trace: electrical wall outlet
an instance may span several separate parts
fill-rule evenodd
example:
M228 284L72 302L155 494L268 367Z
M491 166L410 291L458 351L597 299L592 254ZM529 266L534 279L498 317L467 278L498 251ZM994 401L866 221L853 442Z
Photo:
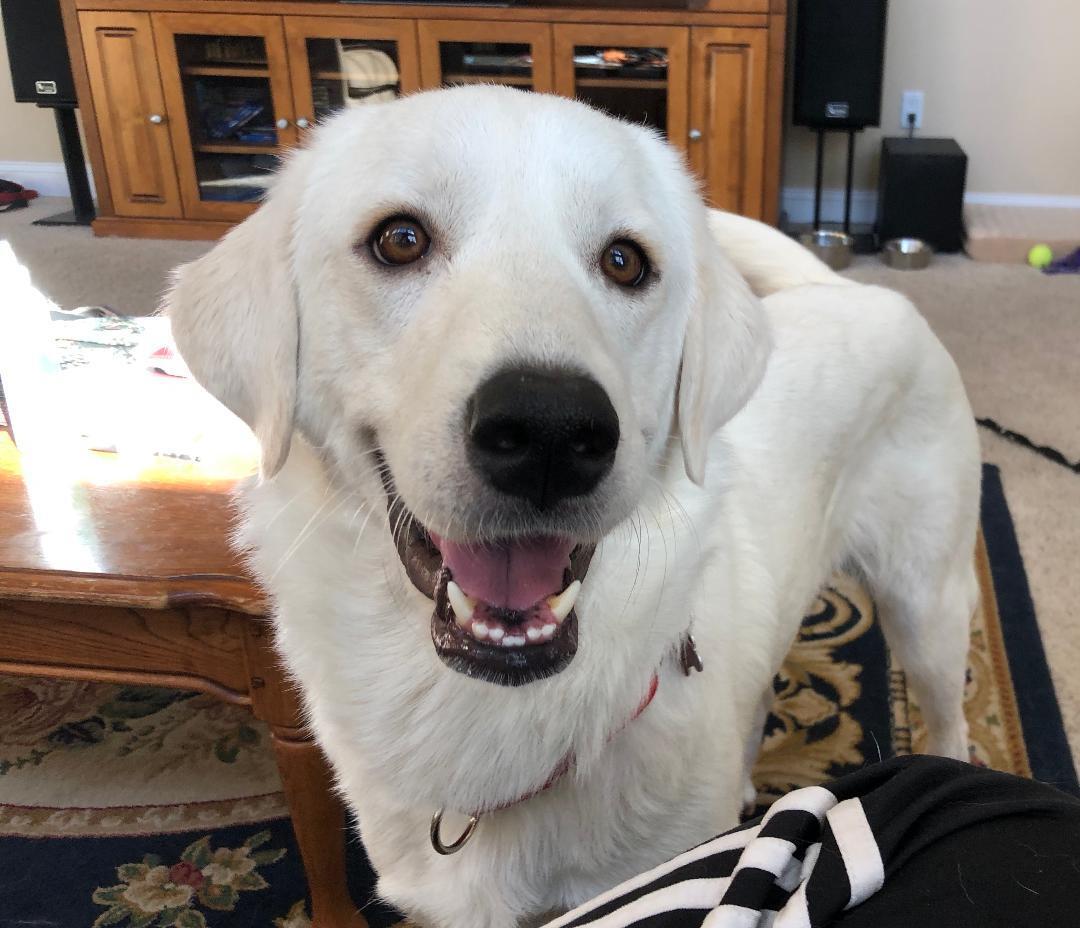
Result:
M909 116L914 114L914 126L917 130L922 127L924 99L923 91L904 91L902 95L901 108L901 128L909 129Z

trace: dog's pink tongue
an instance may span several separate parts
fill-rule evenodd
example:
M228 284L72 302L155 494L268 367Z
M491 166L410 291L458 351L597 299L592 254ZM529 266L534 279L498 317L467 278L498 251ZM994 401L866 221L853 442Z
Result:
M564 571L570 564L569 556L574 546L570 541L554 538L525 539L495 546L474 546L452 542L432 534L432 539L442 554L444 565L450 569L454 580L467 595L496 607L525 611L543 598L562 591Z

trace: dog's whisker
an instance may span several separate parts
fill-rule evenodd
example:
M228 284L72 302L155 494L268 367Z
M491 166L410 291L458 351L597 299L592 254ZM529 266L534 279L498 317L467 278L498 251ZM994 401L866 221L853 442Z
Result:
M677 543L678 533L674 531L676 520L676 509L685 528L693 537L695 545L700 549L701 543L697 528L689 514L679 500L666 490L662 483L656 477L651 477L667 509L673 530L673 535L676 540L676 556L677 554Z
M396 547L400 547L400 536L407 517L408 511L401 499L399 495L395 492L392 496L390 513L394 513L394 520L390 527L391 535L393 541Z
M372 504L370 500L365 500L355 509L349 521L348 527L350 531L353 529L356 519L365 508L372 509Z
M325 493L326 497L323 502L315 511L301 529L297 536L286 551L270 576L270 581L274 580L280 571L310 536L315 531L336 512L338 508L354 494L340 487L332 495L328 495L328 487ZM334 499L338 501L332 510L323 517L322 522L317 521Z
M359 528L356 532L353 548L353 556L355 557L359 548L360 542L363 538L367 527L372 517L379 508L372 504L368 504L368 510ZM353 518L350 522L350 529L355 520L356 516L362 507L358 507L357 512L355 512Z
M303 495L306 490L306 487L302 487L294 494L270 517L266 524L267 529L274 525L281 516Z
M667 537L661 520L653 508L648 501L643 500L640 507L644 509L657 529L660 536L660 540L665 552L665 564L667 559ZM650 536L650 545L651 543L651 534Z
M634 576L628 589L624 609L628 607L633 598L641 573L642 565L642 555L643 535L640 523L640 516L635 512L629 521L636 537L636 560Z

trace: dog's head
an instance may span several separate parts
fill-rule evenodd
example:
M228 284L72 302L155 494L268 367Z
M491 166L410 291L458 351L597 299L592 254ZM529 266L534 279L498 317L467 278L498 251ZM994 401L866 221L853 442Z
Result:
M253 428L262 445L262 475L271 479L284 464L295 429L320 451L333 482L367 498L385 495L388 527L409 580L435 603L432 635L438 653L455 671L516 685L561 671L576 653L577 623L573 605L596 544L635 510L677 434L687 475L703 484L710 438L748 399L760 379L769 342L761 307L710 236L704 207L679 155L647 130L619 122L571 100L488 87L433 92L351 111L317 130L312 144L292 155L264 204L205 257L181 269L168 303L177 345L198 381Z

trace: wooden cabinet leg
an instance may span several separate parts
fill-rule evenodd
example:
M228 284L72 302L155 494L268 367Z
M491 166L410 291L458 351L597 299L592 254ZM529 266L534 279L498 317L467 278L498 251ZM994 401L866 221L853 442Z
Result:
M271 728L271 739L310 891L313 928L367 928L367 921L359 912L347 889L345 862L346 812L332 787L332 774L324 755L304 729L297 691L287 678L273 649L269 624L253 619L246 625L245 650L252 710Z
M367 928L367 922L359 912L348 892L345 876L345 810L331 787L331 773L322 752L313 741L304 739L296 729L272 729L272 742L310 890L313 928Z

